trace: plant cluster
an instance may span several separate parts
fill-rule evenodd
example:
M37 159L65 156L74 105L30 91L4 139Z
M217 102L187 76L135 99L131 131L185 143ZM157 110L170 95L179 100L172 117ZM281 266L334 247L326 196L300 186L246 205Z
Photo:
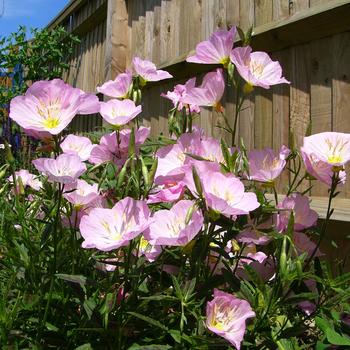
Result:
M194 78L164 94L174 105L169 114L170 138L150 139L150 128L139 125L142 108L142 90L149 82L172 78L168 72L158 70L153 63L134 57L132 68L96 89L112 99L100 103L96 96L72 87L58 79L35 82L24 94L11 100L10 117L28 134L41 140L44 144L33 163L37 174L18 168L9 146L4 147L6 162L0 170L0 339L4 349L185 349L328 349L350 347L350 274L343 271L342 266L328 263L320 248L329 231L333 200L346 180L344 166L350 159L350 134L328 132L305 136L302 148L297 149L293 142L278 149L246 150L243 142L237 143L237 122L244 99L255 89L288 82L283 76L280 64L271 60L265 52L253 52L248 43L250 37L240 32L244 46L233 47L237 29L233 28L213 33L209 40L198 44L196 51L187 61L202 64L218 64L222 67L206 74L199 86ZM110 130L93 143L88 137L62 133L77 114L91 114L100 113ZM233 144L207 136L194 123L203 108L212 108L223 114ZM323 183L329 190L329 202L326 218L318 223L318 214L311 208L308 194L311 181ZM236 93L236 114L228 116L220 102L225 89L234 89ZM284 184L285 196L277 195L276 182L283 171L290 171L290 180Z

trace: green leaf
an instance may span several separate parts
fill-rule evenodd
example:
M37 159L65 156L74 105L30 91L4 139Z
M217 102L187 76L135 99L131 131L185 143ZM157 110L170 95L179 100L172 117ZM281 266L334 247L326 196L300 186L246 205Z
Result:
M76 350L93 350L93 349L90 343L85 343L87 344L84 344L74 349Z
M143 315L135 312L129 312L127 313L146 322L152 325L162 329L166 331L168 330L167 327L163 325L163 324L156 320L150 317L146 316Z
M159 345L155 344L147 345L143 345L133 344L132 346L127 349L130 350L168 350L172 348L171 346L167 345Z
M332 345L349 346L350 346L350 339L348 336L342 335L338 333L333 329L332 328L328 328L326 331L326 335L327 339Z
M87 278L81 275L76 275L60 274L56 274L56 278L57 277L61 279L72 283L76 283L80 285L82 289L86 292L85 286Z

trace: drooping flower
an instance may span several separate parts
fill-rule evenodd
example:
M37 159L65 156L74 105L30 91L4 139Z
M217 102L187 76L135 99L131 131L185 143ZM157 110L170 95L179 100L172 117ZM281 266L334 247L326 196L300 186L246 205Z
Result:
M288 227L288 223L290 218L291 210L294 214L294 230L298 231L314 226L316 223L318 218L318 214L310 208L309 199L305 196L298 193L293 193L289 196L284 198L284 199L278 206L279 209L282 209L277 216L277 230L282 233Z
M112 99L107 102L101 102L100 113L104 120L110 124L114 126L120 126L126 124L133 119L139 114L141 113L142 109L141 105L137 106L135 104L132 100L125 99L125 100Z
M42 187L42 182L38 179L36 175L31 174L28 170L24 169L15 172L16 179L20 178L24 189L27 185L28 186L37 191L39 191ZM8 179L8 181L12 183L13 182L13 178L11 175Z
M286 164L286 159L290 152L289 148L282 146L278 154L268 147L263 150L256 150L250 151L248 155L249 165L249 179L262 182L272 182L280 175L284 168Z
M313 157L319 161L326 163L331 166L340 167L344 166L350 159L350 134L334 132L322 132L324 133L315 134L304 138L303 146L301 148L304 153L310 157Z
M102 251L110 251L129 244L130 240L136 237L147 229L149 225L149 218L150 212L145 202L127 197L116 203L112 209L107 209L95 208L91 210L89 214L83 217L79 226L81 234L84 239L82 246L84 248L95 248Z
M272 238L266 235L265 235L260 231L252 227L244 230L239 233L236 237L236 239L238 242L247 244L248 246L253 245L265 245L269 243L271 239Z
M79 156L79 158L83 161L85 161L89 159L93 145L89 138L82 136L77 136L73 134L69 134L64 140L61 144L60 146L62 150L65 154L73 154Z
M186 94L183 97L181 102L192 105L212 107L218 111L222 111L222 107L220 102L225 90L225 81L223 75L222 69L218 69L214 72L207 73L203 79L202 83L200 87L193 87L187 90Z
M230 30L219 30L215 32L210 36L209 40L204 41L196 45L196 55L190 56L186 59L187 62L207 64L223 64L225 67L230 61L230 53L232 49L237 30L235 26L232 26Z
M56 159L50 158L40 158L32 161L37 170L47 176L49 180L63 184L71 184L75 182L81 174L82 175L86 170L86 166L77 155L65 154L60 154Z
M82 90L78 89L80 90L80 104L79 108L78 113L83 115L88 114L94 114L99 112L100 108L100 103L98 98L95 94L87 93Z
M119 74L114 81L110 80L104 83L101 87L97 87L98 92L110 97L115 98L123 98L121 99L127 98L128 92L132 83L132 73L129 69L125 71L127 72Z
M278 61L272 61L267 53L258 51L252 53L252 48L248 45L243 47L238 47L233 49L230 56L232 62L243 79L251 86L259 86L268 90L272 84L273 85L284 83L291 83L282 76L282 69Z
M238 298L234 295L215 289L214 290L214 296L213 300L207 303L206 312L207 319L206 320L206 325L209 330L224 338L239 350L240 350L241 344L243 340L246 328L246 320L249 318L255 317L255 313L247 301Z
M96 109L94 105L98 101L97 96L83 93L80 89L74 88L59 79L55 79L50 81L39 81L34 83L23 96L18 96L11 100L10 107L10 118L17 122L21 127L41 132L48 132L53 135L59 134L72 120L75 115Z
M137 74L138 75L145 81L143 82L152 81L158 81L171 78L173 77L171 74L163 70L157 70L156 66L151 62L147 60L143 60L138 57L134 57L132 63L133 61L133 66Z
M95 201L99 198L99 192L97 183L91 185L84 180L78 179L76 183L73 187L73 189L69 189L68 192L66 187L66 192L63 196L78 209L82 208Z
M215 211L229 217L239 215L244 215L256 209L260 205L254 192L245 192L244 184L237 178L229 174L225 175L219 172L206 172L208 173L200 175L202 183L204 196L209 207Z
M293 239L293 241L297 250L298 254L308 253L306 255L311 256L316 247L316 243L313 242L305 233L301 232L294 232ZM323 255L319 249L317 249L314 256L319 257Z
M119 134L120 135L119 146L117 140L116 131L105 135L100 139L99 145L94 145L89 158L89 162L93 164L101 164L109 161L114 162L118 167L122 166L125 162L128 156L128 148L130 139L131 131L130 129L122 129ZM150 133L150 128L145 127L141 127L135 131L135 141L136 153L139 149L139 146L145 142Z
M236 275L240 278L245 280L249 280L249 275L243 266L249 265L250 268L254 270L257 275L262 279L260 280L267 281L271 279L275 273L275 267L273 261L273 259L268 257L264 252L258 251L259 252L250 252L246 254L246 257L239 260L238 267L236 271Z
M169 91L165 94L161 94L161 96L166 98L172 101L175 108L176 106L178 111L181 111L184 107L186 110L186 114L193 113L200 113L200 107L194 104L187 104L183 102L183 97L186 96L187 91L189 91L193 88L195 87L196 78L193 78L189 80L183 85L184 84L178 84L175 86L173 91Z
M153 221L150 225L149 230L144 234L146 239L152 244L155 245L183 246L190 242L199 232L202 227L204 219L202 214L199 210L194 209L189 221L186 224L186 220L189 211L194 207L195 203L189 200L182 200L177 203L169 210L158 210L153 216Z

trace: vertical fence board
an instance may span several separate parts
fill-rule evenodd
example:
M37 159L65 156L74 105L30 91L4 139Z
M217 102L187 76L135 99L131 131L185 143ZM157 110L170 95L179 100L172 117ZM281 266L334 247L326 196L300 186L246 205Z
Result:
M256 0L255 3L255 26L257 26L265 24L271 22L273 18L273 1L271 0Z
M334 41L333 48L333 63L335 70L332 83L333 89L332 96L333 94L333 130L339 132L350 133L350 68L349 64L350 60L350 33L344 33L337 36ZM348 180L345 185L341 194L342 197L350 198L350 181ZM349 164L346 168L348 175L350 172L350 167Z

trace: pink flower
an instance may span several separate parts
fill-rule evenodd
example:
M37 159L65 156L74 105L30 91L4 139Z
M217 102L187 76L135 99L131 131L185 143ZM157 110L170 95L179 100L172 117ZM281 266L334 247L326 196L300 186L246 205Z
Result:
M93 146L93 145L89 138L81 136L78 136L71 134L64 139L60 146L62 150L65 154L73 154L79 156L79 157L82 161L86 161L90 156Z
M320 160L313 154L308 154L304 152L303 148L301 148L301 154L307 171L310 175L329 186L331 186L332 182L332 178L334 174L333 166L327 163ZM341 185L346 182L346 172L343 170L339 170L339 184Z
M122 73L118 75L114 81L110 80L104 83L101 87L97 87L98 92L110 97L115 98L123 98L121 99L127 98L128 92L132 83L132 73L129 69L124 73Z
M151 62L146 60L143 60L138 57L134 57L133 60L133 65L136 72L145 82L150 81L158 81L171 78L174 76L163 70L157 70L156 66Z
M311 256L313 252L316 247L316 245L305 233L301 232L294 232L293 239L296 248L299 254L307 253L308 256ZM319 249L318 248L315 254L315 257L319 257L323 255Z
M310 208L309 199L305 196L298 193L292 193L289 197L285 197L283 201L278 206L279 209L285 209L282 211L280 211L277 217L277 229L280 233L287 229L291 211L293 211L294 215L294 229L298 231L314 226L316 223L318 218L318 214Z
M280 175L284 168L286 164L286 158L289 154L290 150L283 145L278 154L268 147L263 150L256 150L250 151L248 156L249 162L249 179L262 182L272 182Z
M230 61L230 53L232 49L237 30L233 25L229 31L225 30L221 30L217 31L211 35L208 41L204 41L200 43L196 46L196 54L187 58L186 61L194 63L215 64L223 64L225 67Z
M232 62L243 79L252 86L259 86L266 89L271 88L269 86L284 83L291 83L282 76L282 69L278 61L272 61L267 53L258 51L252 53L252 49L249 45L244 47L238 47L232 50L230 57Z
M316 134L306 137L304 137L304 141L302 149L303 152L310 157L312 156L319 161L326 163L331 166L340 167L344 166L350 159L350 134L341 133L335 132L325 132Z
M93 94L87 93L79 89L80 91L80 104L78 114L84 114L82 115L89 114L94 114L99 112L100 108L100 104L99 100L97 96Z
M189 200L182 200L177 203L169 210L160 210L155 213L153 217L153 222L150 224L149 231L145 233L145 237L151 244L156 245L185 246L188 243L198 234L202 227L204 219L202 213L198 210L194 209L194 210L188 223L186 223L186 218L190 209L196 204Z
M256 209L260 205L254 192L246 192L243 183L237 178L229 174L225 175L219 172L208 172L200 175L202 183L204 196L208 206L217 212L229 217L233 215L244 215Z
M141 236L139 244L138 253L139 257L140 256L144 255L146 257L147 261L151 262L155 261L157 257L161 254L162 250L162 247L158 245L153 245L142 236Z
M247 244L248 246L253 245L265 245L269 243L271 239L271 238L263 234L263 233L256 229L252 228L248 228L238 234L236 238L238 242Z
M101 139L99 145L94 145L90 156L89 161L93 164L101 164L105 162L111 161L115 163L116 165L121 166L124 164L128 156L128 148L130 139L131 131L130 129L124 129L120 131L120 143L118 146L116 132L104 135ZM141 127L135 131L135 141L136 151L138 151L139 146L145 142L150 133L150 128Z
M79 208L86 206L92 202L96 201L99 197L98 183L91 185L84 180L77 179L76 185L73 186L74 190L69 189L68 193L66 188L66 192L63 197L65 198L76 207Z
M167 202L174 202L178 200L183 196L185 189L185 184L182 182L184 175L180 174L181 175L166 176L162 177L158 177L157 181L157 187L149 194L147 202L148 204L152 203Z
M70 184L76 182L77 178L81 175L86 171L86 166L81 160L78 156L74 155L66 154L60 154L56 159L48 158L40 158L32 161L37 170L48 176L49 180L63 184Z
M206 312L207 319L206 321L206 325L209 330L224 338L239 350L244 337L244 335L246 328L246 320L249 318L255 317L255 313L251 308L250 304L245 300L240 299L231 294L223 292L217 289L214 289L214 296L213 300L207 303Z
M185 85L179 84L175 86L173 91L169 91L165 94L161 94L161 96L166 98L172 101L175 108L176 106L178 111L181 111L184 107L186 110L186 114L193 113L200 113L200 109L199 106L192 104L189 105L183 102L183 97L186 96L187 91L195 87L196 78L192 78L185 83Z
M182 98L182 102L187 104L201 106L205 106L214 107L218 111L222 111L222 107L220 101L222 97L225 90L225 81L223 76L222 69L218 69L214 72L207 73L203 79L202 83L200 87L194 87L190 88Z
M53 135L59 134L72 120L76 114L81 114L87 109L91 109L91 103L95 104L97 98L96 96L83 93L80 89L73 88L59 79L55 79L51 81L40 81L36 82L29 88L24 96L18 96L11 100L10 109L10 118L17 122L21 127L41 132L47 132ZM95 102L90 102L93 98Z
M42 187L42 183L38 178L37 180L37 176L30 173L29 172L29 171L25 169L21 169L21 170L15 172L16 177L17 179L20 178L24 188L27 186L28 186L37 191L39 191ZM11 175L8 179L8 181L12 183L13 182L13 178Z
M140 114L142 110L141 105L137 106L135 104L133 101L127 99L123 100L112 99L107 102L101 102L100 113L104 120L110 124L116 126L120 126L126 124L133 119L139 114Z
M98 208L92 209L90 213L82 218L79 228L84 241L81 246L84 248L95 248L102 251L110 251L129 244L129 241L136 237L147 229L149 225L149 210L145 202L126 197L120 201L111 209L102 209Z
M261 252L248 252L245 258L239 259L239 266L236 272L237 276L242 279L249 279L249 275L244 268L245 265L249 265L260 277L263 281L267 281L271 279L275 273L275 269L273 259L268 257L265 253Z

